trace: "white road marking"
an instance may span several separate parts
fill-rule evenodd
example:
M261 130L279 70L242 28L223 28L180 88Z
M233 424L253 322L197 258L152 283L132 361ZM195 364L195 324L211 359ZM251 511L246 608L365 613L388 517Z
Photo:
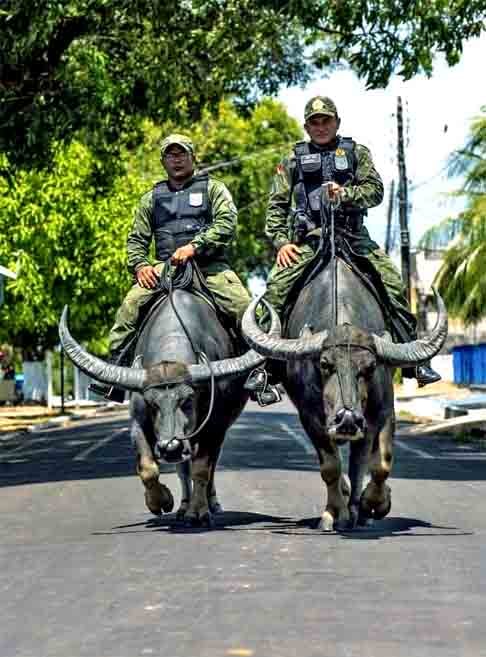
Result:
M406 444L401 440L395 438L393 443L405 451L407 451L425 459L432 459L437 458L422 450L415 448L411 447Z
M39 439L28 439L27 437L26 442L22 442L14 448L2 453L2 461L4 460L3 457L6 457L6 461L12 455L18 455L23 451L30 452L32 447L36 444L44 441L46 439L37 438Z
M301 433L299 429L291 429L287 424L283 422L279 422L279 428L286 433L298 442L298 443L304 450L308 454L315 455L315 450L309 439Z
M93 444L88 448L84 450L74 457L72 460L77 461L82 461L86 459L91 453L102 447L112 441L113 439L122 434L129 431L129 427L125 427L112 433Z

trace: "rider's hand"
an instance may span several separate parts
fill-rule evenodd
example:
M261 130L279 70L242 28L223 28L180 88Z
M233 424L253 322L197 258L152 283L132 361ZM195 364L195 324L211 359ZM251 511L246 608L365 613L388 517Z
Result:
M138 270L135 275L137 281L140 286L144 288L151 289L155 288L158 284L159 280L159 275L156 269L152 265L147 265Z
M335 182L328 182L323 185L326 187L326 192L329 200L334 202L340 200L342 195L343 187Z
M183 264L189 259L195 256L196 251L194 246L190 243L186 245L178 248L173 254L171 258L172 264Z
M297 245L289 243L280 248L277 254L277 264L279 267L286 268L299 261L299 254L301 253L301 249Z

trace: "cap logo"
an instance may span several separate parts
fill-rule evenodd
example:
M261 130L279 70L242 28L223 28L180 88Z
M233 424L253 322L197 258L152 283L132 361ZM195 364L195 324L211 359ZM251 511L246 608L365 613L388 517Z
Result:
M318 98L319 99L314 100L312 106L312 110L317 111L321 110L324 108L324 104L322 100Z

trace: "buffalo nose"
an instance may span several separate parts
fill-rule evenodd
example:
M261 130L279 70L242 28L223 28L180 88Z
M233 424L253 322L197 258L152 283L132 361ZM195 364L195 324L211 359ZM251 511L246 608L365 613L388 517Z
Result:
M363 431L365 426L365 421L363 416L360 412L349 409L343 408L337 412L335 421L337 432L350 435L354 435L359 431Z
M160 456L170 463L176 463L183 460L184 445L182 441L177 438L173 438L163 444L159 450Z

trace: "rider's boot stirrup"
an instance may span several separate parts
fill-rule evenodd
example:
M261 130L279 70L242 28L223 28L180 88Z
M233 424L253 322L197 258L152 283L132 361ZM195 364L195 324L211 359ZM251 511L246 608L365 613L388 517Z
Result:
M442 377L430 366L430 363L424 363L423 365L417 366L416 371L416 377L419 388L429 384L434 383L440 381Z
M268 380L268 373L264 368L260 367L253 370L250 373L244 385L244 389L250 391L250 400L258 402L260 406L266 406L281 401L282 397L277 385L271 385Z

